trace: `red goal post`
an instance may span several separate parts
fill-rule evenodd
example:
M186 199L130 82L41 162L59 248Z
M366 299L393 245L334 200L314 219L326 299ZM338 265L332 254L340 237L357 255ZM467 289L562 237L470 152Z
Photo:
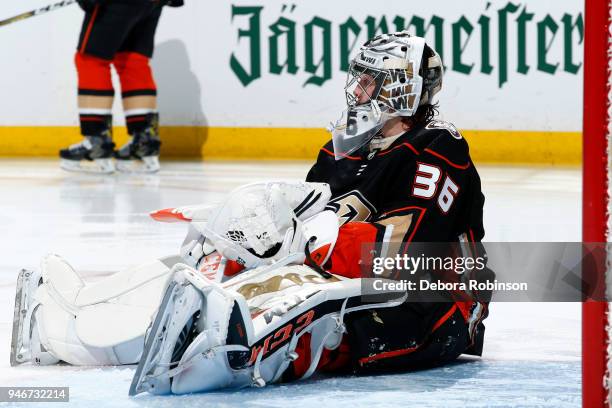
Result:
M609 123L610 93L610 0L585 0L584 94L583 115L583 242L608 242L608 224L609 202L608 182L610 167L608 142L610 131ZM582 353L583 407L590 408L608 406L609 383L608 372L609 363L608 346L608 302L585 301L582 306ZM610 272L610 268L603 269Z

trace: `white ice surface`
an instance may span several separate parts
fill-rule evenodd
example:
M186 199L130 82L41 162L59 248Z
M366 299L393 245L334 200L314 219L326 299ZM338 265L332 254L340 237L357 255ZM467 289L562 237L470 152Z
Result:
M16 274L21 267L35 268L43 255L50 252L61 254L88 277L94 279L145 260L176 252L183 238L183 225L152 222L146 213L155 209L219 200L231 188L247 182L282 178L302 179L310 166L306 163L196 163L166 162L158 175L148 176L119 175L107 177L70 174L58 170L56 160L0 160L0 386L70 386L70 403L52 406L115 407L235 406L246 407L309 407L325 405L351 408L396 406L421 407L580 407L581 378L580 371L580 303L493 303L488 320L483 358L464 358L448 367L411 373L370 377L317 377L306 382L239 391L172 397L141 396L131 399L126 396L134 367L100 368L9 366L9 349ZM580 170L479 166L486 198L485 213L486 241L580 241Z

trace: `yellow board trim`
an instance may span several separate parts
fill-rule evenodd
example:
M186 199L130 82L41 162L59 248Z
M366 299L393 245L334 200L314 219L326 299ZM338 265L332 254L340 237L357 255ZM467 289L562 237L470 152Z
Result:
M330 136L324 129L312 128L242 128L220 127L176 127L161 127L162 151L162 158L196 158L232 160L289 159L314 160L321 146L329 140ZM582 163L582 141L580 132L462 130L462 133L469 142L471 155L476 163L575 165ZM77 127L0 127L0 157L27 157L56 156L59 149L82 140ZM128 139L125 128L119 127L114 130L116 144L121 145Z

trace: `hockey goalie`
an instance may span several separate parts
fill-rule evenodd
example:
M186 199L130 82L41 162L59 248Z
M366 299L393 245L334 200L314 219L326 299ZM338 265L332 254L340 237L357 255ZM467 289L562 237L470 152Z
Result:
M467 143L451 123L434 120L437 105L431 101L442 85L442 64L438 54L421 39L403 32L381 35L367 42L352 61L346 85L347 108L332 130L332 141L323 147L305 182L272 182L251 184L235 190L219 205L186 207L155 212L152 217L161 221L186 221L189 231L179 256L163 258L88 284L58 255L45 257L38 271L22 271L18 280L11 357L12 366L22 363L53 364L60 361L80 365L138 364L129 395L147 392L155 394L184 393L253 386L305 378L318 371L366 373L382 370L403 370L442 365L464 353L481 355L488 296L469 298L458 296L454 301L416 302L403 291L381 293L381 297L362 297L362 284L373 254L363 255L364 244L375 243L379 256L393 257L414 242L465 242L475 250L483 236L482 213L483 202L479 177L469 156Z

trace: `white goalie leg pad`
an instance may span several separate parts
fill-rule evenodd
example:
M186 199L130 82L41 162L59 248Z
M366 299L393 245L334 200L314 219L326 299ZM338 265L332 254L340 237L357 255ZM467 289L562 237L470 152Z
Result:
M35 312L36 327L32 331L37 335L45 349L56 358L75 365L105 365L132 364L138 361L142 351L146 329L153 318L159 304L163 289L170 275L169 266L179 261L178 257L156 260L138 267L117 273L92 284L85 284L74 269L58 255L49 255L41 263L43 283L36 291L35 297L38 306Z
M187 265L177 265L173 270L173 276L168 284L156 318L148 333L143 354L130 387L130 396L146 391L153 394L182 393L196 391L204 387L219 388L229 382L226 375L228 371L223 362L224 355L218 347L223 348L232 309L236 296L201 275ZM184 381L178 380L183 372L190 373ZM206 373L203 378L198 375L202 372ZM181 337L181 333L187 334L187 338Z
M311 376L325 347L333 349L339 346L344 330L343 318L346 313L367 308L396 306L406 300L404 293L382 303L363 303L361 299L361 280L333 276L328 280L307 266L264 267L249 271L222 284L213 283L186 265L175 275L174 282L167 287L165 300L149 333L143 356L133 380L130 395L146 391L155 394L173 393L178 394L262 385L279 380L291 362L297 358L295 351L299 338L306 333L311 333L311 364L304 377ZM191 333L193 338L183 354L174 353L174 361L169 360L170 353L177 350L176 332L185 330L186 317L196 309L177 313L185 302L193 304L189 299L193 294L177 296L176 286L194 287L200 294L200 318ZM172 330L172 315L181 316Z
M183 271L186 265L177 265L173 270L172 276L165 289L163 298L155 320L147 334L144 350L130 387L129 394L134 395L140 392L147 391L154 394L166 394L171 392L171 375L168 374L176 364L201 323L200 315L204 300L198 290L186 280Z

